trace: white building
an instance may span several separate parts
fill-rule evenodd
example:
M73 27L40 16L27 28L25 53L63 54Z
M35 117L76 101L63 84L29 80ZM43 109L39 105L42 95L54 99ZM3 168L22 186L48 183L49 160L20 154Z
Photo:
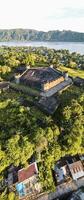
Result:
M72 176L73 180L76 180L84 176L84 171L83 166L81 161L80 160L75 162L74 162L68 165L70 172Z

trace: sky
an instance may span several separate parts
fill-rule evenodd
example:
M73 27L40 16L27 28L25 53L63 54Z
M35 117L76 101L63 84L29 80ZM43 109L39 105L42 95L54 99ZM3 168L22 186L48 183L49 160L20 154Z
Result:
M44 31L53 30L71 30L80 32L84 32L84 0L0 0L0 29L5 29L20 28L24 28L40 30Z

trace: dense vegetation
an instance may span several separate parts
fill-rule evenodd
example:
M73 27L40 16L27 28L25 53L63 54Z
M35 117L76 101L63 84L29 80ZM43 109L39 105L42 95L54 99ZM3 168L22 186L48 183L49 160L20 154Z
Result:
M31 67L36 66L36 67L43 66L47 67L48 66L51 64L53 64L55 69L56 68L61 69L61 70L66 71L66 70L69 71L69 75L75 76L79 76L83 78L84 78L84 55L81 55L75 52L71 53L67 50L58 50L50 49L39 47L40 48L28 47L16 47L18 48L12 47L1 47L0 50L0 79L7 79L9 80L12 76L15 70L18 66L27 65L31 65Z
M84 33L75 32L71 31L64 31L66 30L60 31L59 30L53 31L44 32L42 31L38 31L30 29L12 29L10 30L0 30L0 41L30 41L28 40L33 41L57 41L74 42L84 42Z
M5 173L7 168L12 163L17 166L26 166L33 157L38 161L39 174L39 178L41 182L44 191L45 190L50 191L55 189L55 187L52 174L52 170L56 161L62 157L66 155L74 155L78 153L80 154L84 153L84 93L83 89L75 86L71 86L70 88L62 93L60 97L60 105L56 111L53 116L47 116L37 108L34 106L29 104L29 96L21 93L17 93L10 89L0 94L0 178L1 180L5 178ZM49 50L46 48L14 48L4 47L0 49L0 74L1 80L10 80L14 72L17 68L20 65L24 66L30 64L31 67L36 66L43 66L47 67L51 62L53 63L55 68L64 67L71 69L73 69L79 73L79 77L81 70L84 77L84 56L74 53L70 54L69 51L65 50L56 51L54 50ZM5 195L6 191L1 195L0 199L15 199L14 194L10 193L9 196ZM24 103L26 100L26 106ZM34 102L34 96L33 99Z

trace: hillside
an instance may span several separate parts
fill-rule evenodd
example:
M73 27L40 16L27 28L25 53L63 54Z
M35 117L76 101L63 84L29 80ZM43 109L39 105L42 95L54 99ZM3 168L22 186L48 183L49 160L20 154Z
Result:
M66 30L60 31L58 30L45 32L41 31L34 30L30 29L13 29L9 30L3 29L5 30L0 30L0 42L5 41L30 41L28 40L33 41L56 41L73 42L84 42L84 33L75 32L71 31L64 31Z

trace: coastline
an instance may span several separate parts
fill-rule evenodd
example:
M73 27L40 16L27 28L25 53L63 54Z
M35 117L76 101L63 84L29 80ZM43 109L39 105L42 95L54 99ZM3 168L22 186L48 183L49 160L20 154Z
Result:
M65 50L65 49L70 51L71 53L76 52L82 55L84 55L84 42L68 42L58 41L60 42L54 41L2 41L1 43L0 41L0 46L2 47L6 47L4 46L9 47L30 47L34 48L36 47L40 48L38 47L43 47L51 49L60 50L60 49L63 50L61 49Z

